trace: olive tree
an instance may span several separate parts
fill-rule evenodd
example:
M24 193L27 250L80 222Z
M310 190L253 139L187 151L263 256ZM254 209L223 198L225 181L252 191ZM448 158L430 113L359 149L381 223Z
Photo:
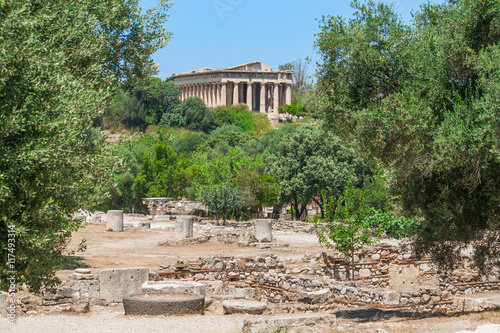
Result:
M473 263L484 271L500 264L500 149L499 122L500 70L498 66L500 58L500 5L498 1L451 0L441 4L426 4L415 14L412 26L404 25L395 12L394 6L370 1L364 4L354 0L355 15L349 20L336 16L325 16L321 21L316 43L321 56L318 85L322 95L327 127L350 141L358 140L367 153L395 170L395 189L407 213L423 220L416 243L418 254L429 254L448 269L464 258L461 249L473 246Z
M156 68L151 56L154 51L164 46L171 36L163 27L170 4L161 0L159 7L142 14L136 0L29 1L23 0L6 0L0 2L0 119L2 125L0 131L0 234L0 289L8 288L6 277L15 274L15 284L27 284L37 291L42 285L49 286L55 282L54 273L65 262L62 253L70 235L82 225L72 217L73 212L92 203L93 188L107 179L110 166L102 134L92 127L93 121L107 105L113 88L119 83L131 83L156 72ZM15 240L15 246L8 247L8 237Z
M308 204L313 201L320 207L322 216L324 216L324 205L327 197L338 199L348 185L348 181L352 169L354 169L353 182L359 186L363 184L364 177L370 173L368 165L357 153L354 149L345 144L337 137L328 132L322 131L320 127L313 124L307 124L284 136L269 159L268 168L269 173L275 178L280 187L280 202L285 203L291 203L297 219L301 218Z

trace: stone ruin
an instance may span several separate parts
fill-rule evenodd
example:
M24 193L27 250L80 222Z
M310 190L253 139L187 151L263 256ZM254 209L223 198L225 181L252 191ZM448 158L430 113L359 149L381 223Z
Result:
M189 294L191 288L204 296L204 308L222 307L225 313L269 313L296 314L313 311L330 317L331 311L366 306L382 310L402 310L406 311L454 313L482 311L500 309L500 300L486 296L476 298L475 294L500 290L499 272L481 277L469 268L464 267L456 269L451 275L444 275L427 258L417 259L409 242L383 242L373 246L365 247L354 255L354 280L347 280L346 268L347 264L342 254L333 251L314 253L304 253L299 263L276 255L237 257L216 255L185 261L181 260L156 267L110 269L94 272L88 269L77 269L55 293L43 292L39 299L34 296L21 297L18 302L19 309L28 314L33 313L40 303L42 308L54 311L87 312L92 305L106 305L120 303L126 295L158 289L169 292L178 291ZM278 248L285 248L289 245L273 240L273 230L288 230L298 234L315 234L315 226L308 223L277 220L258 220L254 222L228 222L228 226L218 226L209 221L190 216L181 216L176 221L175 227L179 237L175 240L168 240L158 245L174 248L179 245L212 242L235 243L240 247ZM199 228L207 232L201 237L193 237L193 223ZM331 324L329 317L321 317Z

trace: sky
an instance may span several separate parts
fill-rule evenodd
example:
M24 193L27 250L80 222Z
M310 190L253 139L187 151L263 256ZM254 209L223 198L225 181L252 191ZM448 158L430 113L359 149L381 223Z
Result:
M353 12L349 0L188 0L175 0L165 28L174 34L167 46L154 54L153 58L159 65L159 76L163 79L172 75L205 67L216 68L230 67L253 61L259 61L270 66L274 69L278 69L279 65L308 57L313 60L308 70L311 76L315 71L315 62L320 58L314 48L315 34L320 32L319 21L323 15L342 16L347 19L351 17ZM397 0L393 2L397 11L406 23L411 23L411 12L418 10L421 5L429 0ZM158 4L158 0L139 0L139 4L144 10Z

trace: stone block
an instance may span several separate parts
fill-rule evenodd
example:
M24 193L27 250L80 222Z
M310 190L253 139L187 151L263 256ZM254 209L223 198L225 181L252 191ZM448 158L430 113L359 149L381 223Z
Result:
M390 289L402 292L414 291L418 290L419 286L418 278L419 276L419 267L412 265L405 266L392 264L389 267L389 285Z
M254 297L254 288L249 287L241 288L233 286L230 286L229 289L229 296L231 296L237 298L245 298L250 299Z
M194 216L186 215L182 215L177 217L176 221L175 228L176 237L179 239L192 238L193 236L193 228Z
M205 285L197 282L191 281L168 280L164 281L147 281L141 286L142 292L158 292L169 293L192 294L199 294L205 297Z
M140 293L142 285L148 280L149 274L149 268L117 268L115 269L106 269L100 272L98 276L98 280L100 285L100 298L104 299L108 302L122 302L123 296L131 294Z
M123 211L121 210L109 210L108 212L107 210L106 230L109 231L118 232L122 232L123 230Z
M224 314L233 314L237 313L254 314L259 315L263 313L267 307L267 304L263 302L252 301L246 300L228 300L221 302L224 310Z
M99 289L99 281L97 280L76 280L71 282L71 288L73 292L72 297L77 299L79 298L75 296L77 292L80 297L81 298L86 298L82 296L88 293L88 298L92 298L96 299L100 297Z
M297 295L302 298L302 301L306 303L312 304L325 303L327 299L330 294L330 289L326 288L328 289L324 289L316 291L309 292L305 291L299 291L298 290Z
M500 310L500 298L495 295L490 297L487 296L483 297L476 297L470 296L472 297L465 296L455 297L453 305L458 311L467 312L497 311Z
M158 222L162 222L169 221L171 220L171 216L169 215L156 215L153 217L153 221Z
M383 294L382 304L385 305L399 305L400 301L400 296L399 292L395 291L384 291Z
M138 224L138 228L151 229L151 222L141 222L139 223Z
M254 225L254 235L255 239L259 242L270 242L273 240L272 233L272 220L270 219L256 219Z
M224 290L224 285L223 281L217 280L213 281L203 281L204 286L205 284L206 289L205 289L207 294L210 295L219 295L223 294Z
M336 326L336 316L333 314L302 314L304 315L284 316L276 316L271 318L267 318L245 319L243 323L242 333L256 333L277 331L276 327L288 327L293 332L303 332L305 331L310 332L308 329L314 328L314 332L330 332Z
M360 269L359 272L359 276L362 277L367 277L371 276L371 272L370 269Z

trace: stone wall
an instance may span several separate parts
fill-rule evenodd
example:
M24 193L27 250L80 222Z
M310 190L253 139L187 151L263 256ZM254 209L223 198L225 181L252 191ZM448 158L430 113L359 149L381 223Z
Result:
M294 268L287 262L273 255L255 258L239 258L219 256L190 261L185 264L193 273L186 272L185 276L161 274L165 277L190 278L210 286L219 281L217 292L236 297L247 297L262 299L286 309L295 307L296 303L302 304L301 308L313 309L346 307L370 305L384 309L405 307L425 311L455 312L460 310L454 302L456 297L475 293L498 290L500 286L499 280L459 282L465 276L458 274L446 279L438 274L428 261L416 261L410 257L411 248L398 253L395 246L383 245L361 251L357 256L355 280L336 279L326 265L322 264L324 256L320 255L315 258L305 255L302 261L311 263L303 268ZM166 272L173 267L162 267ZM394 272L395 277L389 273Z
M141 280L148 279L158 281L169 279L182 279L193 280L205 284L207 296L217 298L243 298L264 300L286 312L343 308L369 305L383 309L404 308L421 311L439 311L444 312L479 311L484 308L477 302L464 299L467 295L500 290L499 274L480 277L475 271L465 266L445 276L426 258L416 260L410 243L391 241L365 248L355 254L354 261L349 267L354 270L354 281L346 280L347 263L342 254L330 250L320 253L305 253L301 258L293 260L272 255L250 257L215 256L179 262L157 268L142 268ZM28 313L39 305L62 311L86 312L91 304L107 304L120 301L123 292L113 298L103 296L103 286L90 270L80 269L70 276L73 280L67 282L54 293L44 292L39 299L26 297L20 299L18 303L20 311ZM228 223L229 230L216 226L213 222L199 221L199 225L206 227L208 232L202 237L165 242L163 246L209 242L237 243L241 246L287 246L276 242L268 244L255 243L251 239L252 222ZM285 221L273 221L273 229L288 230L304 233L313 233L316 227L308 223ZM119 291L126 283L119 279L115 284L107 287Z

